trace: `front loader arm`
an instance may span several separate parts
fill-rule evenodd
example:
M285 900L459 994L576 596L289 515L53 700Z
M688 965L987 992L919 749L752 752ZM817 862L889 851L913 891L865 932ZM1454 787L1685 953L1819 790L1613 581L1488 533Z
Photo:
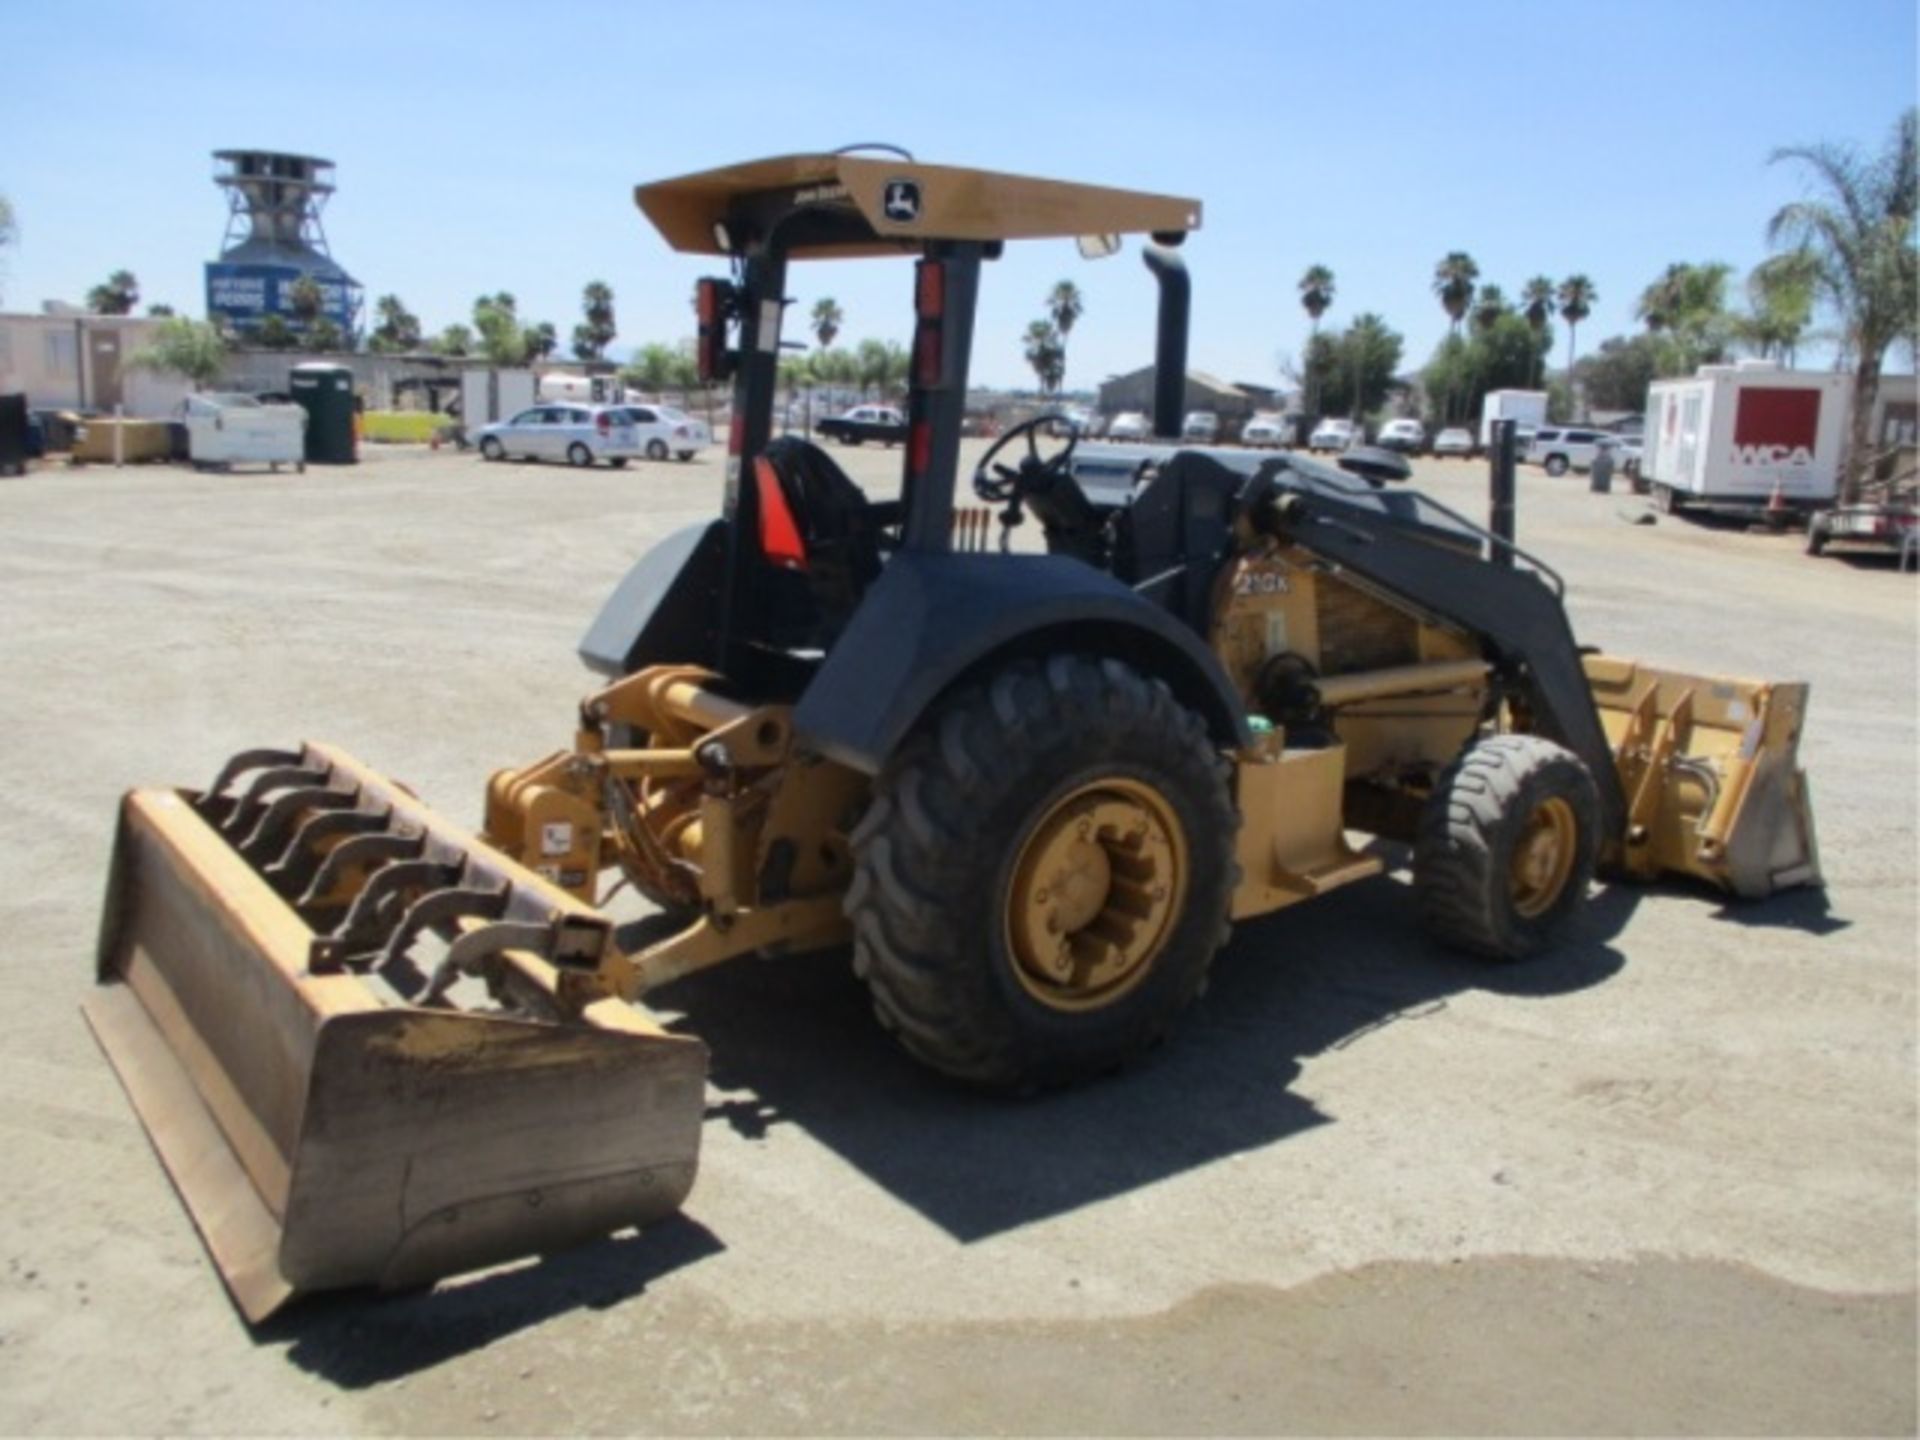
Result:
M1476 547L1437 540L1392 514L1320 492L1288 491L1264 510L1268 528L1381 589L1400 602L1478 638L1489 658L1525 700L1534 730L1566 747L1586 763L1598 788L1603 832L1611 849L1619 844L1625 826L1625 795L1561 599L1537 572L1488 562Z

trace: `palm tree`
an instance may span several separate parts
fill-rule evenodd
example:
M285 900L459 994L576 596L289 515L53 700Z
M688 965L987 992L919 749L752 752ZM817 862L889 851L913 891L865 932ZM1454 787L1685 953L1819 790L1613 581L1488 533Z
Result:
M602 358L607 347L617 335L614 311L614 293L605 282L596 280L588 283L583 289L582 300L584 324L576 330L576 340L582 336L588 341L590 352L580 358L594 360Z
M1466 252L1450 252L1435 266L1433 288L1450 320L1452 333L1457 335L1462 321L1472 304L1479 273L1476 262Z
M1642 292L1636 305L1636 317L1643 321L1649 333L1658 334L1669 325L1682 300L1684 264L1669 264L1661 277L1647 286Z
M830 349L844 322L843 312L835 300L828 296L816 302L811 313L811 328L818 344L822 350Z
M1795 363L1797 347L1810 324L1819 281L1818 259L1805 250L1790 250L1771 257L1752 269L1746 282L1751 314L1736 320L1736 334L1764 359L1777 354L1790 369Z
M1770 161L1793 161L1806 167L1825 195L1785 205L1768 223L1768 240L1805 250L1817 265L1818 291L1841 319L1843 340L1853 363L1853 404L1842 504L1855 502L1871 456L1871 418L1886 350L1898 339L1912 341L1920 294L1914 238L1916 199L1920 197L1920 175L1916 175L1916 131L1920 113L1910 109L1900 116L1884 152L1866 157L1852 147L1824 144L1776 149Z
M1084 301L1076 285L1070 280L1062 279L1053 286L1047 298L1046 309L1058 334L1061 351L1062 381L1064 377L1066 344L1075 323L1084 312Z
M1576 352L1576 335L1578 323L1588 317L1597 298L1597 292L1591 280L1582 274L1576 274L1562 281L1558 288L1556 297L1560 315L1569 324L1568 386L1574 385L1574 364Z
M1308 267L1298 282L1300 300L1310 319L1310 339L1308 353L1307 394L1305 408L1312 414L1316 390L1313 360L1320 321L1335 299L1336 285L1334 273L1325 265L1316 263Z
M103 284L93 287L88 294L88 308L97 315L130 315L139 299L138 281L132 272L123 269L114 271Z
M556 327L552 322L541 322L525 330L529 359L537 360L549 358L559 347L559 339Z
M1084 300L1077 287L1072 281L1064 279L1057 282L1049 293L1046 304L1047 311L1063 342L1068 339L1074 325L1084 312Z
M1524 316L1535 335L1536 358L1532 381L1537 388L1539 381L1539 366L1543 363L1545 334L1555 308L1555 284L1551 278L1541 275L1529 280L1523 288L1521 303Z
M10 201L4 194L0 194L0 252L4 252L10 246L16 243L18 232L15 211ZM0 275L4 275L4 266L0 266Z
M421 344L421 330L418 318L411 313L396 294L380 296L376 303L377 322L370 338L369 348L375 352L402 353L419 349Z
M1461 323L1472 305L1479 273L1476 262L1466 252L1450 252L1434 267L1433 288L1450 320L1450 335L1457 340ZM1446 397L1444 415L1449 421L1454 417L1460 397L1456 391Z
M1501 288L1496 285L1487 285L1479 291L1472 308L1472 325L1477 334L1490 329L1503 316L1508 313L1508 306Z
M461 358L469 355L475 342L472 330L464 324L455 323L447 326L428 348L446 357Z
M1064 376L1064 351L1059 333L1051 321L1043 318L1031 321L1023 338L1023 347L1026 361L1035 372L1042 394L1050 394L1057 390Z
M311 327L320 314L325 299L318 284L310 275L301 275L287 290L288 309L303 328Z

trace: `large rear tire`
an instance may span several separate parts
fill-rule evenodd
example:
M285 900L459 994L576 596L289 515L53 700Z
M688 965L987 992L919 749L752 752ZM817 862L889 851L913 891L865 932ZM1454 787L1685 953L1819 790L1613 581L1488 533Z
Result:
M1065 655L1012 663L944 703L881 773L872 806L854 834L857 869L845 903L855 931L854 965L872 991L878 1017L911 1054L938 1071L984 1088L1021 1092L1065 1084L1115 1069L1153 1045L1196 992L1228 931L1238 823L1223 763L1199 716L1179 705L1167 688L1118 661Z
M1596 786L1585 764L1567 749L1538 736L1507 734L1484 739L1467 749L1441 777L1423 813L1415 844L1414 879L1423 925L1443 944L1496 960L1522 960L1547 948L1584 901L1595 867L1599 825Z

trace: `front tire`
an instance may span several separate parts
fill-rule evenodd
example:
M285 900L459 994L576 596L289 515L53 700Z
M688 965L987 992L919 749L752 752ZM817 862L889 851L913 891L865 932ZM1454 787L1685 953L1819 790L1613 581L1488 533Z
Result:
M1825 550L1828 537L1817 516L1809 520L1805 541L1805 553L1811 556L1820 556Z
M482 439L480 446L480 452L484 460L491 462L501 462L506 458L503 444L497 437L487 436Z
M1213 956L1227 936L1238 824L1225 768L1200 718L1177 703L1168 689L1118 661L1061 655L1014 662L946 702L881 772L873 803L854 835L857 870L845 904L855 932L854 967L872 991L878 1017L912 1055L944 1074L984 1088L1022 1093L1111 1071L1151 1047L1200 988Z
M1467 749L1441 777L1424 810L1415 843L1414 880L1423 925L1441 943L1497 961L1525 959L1547 948L1583 902L1594 871L1598 844L1598 799L1594 781L1584 762L1563 747L1538 736L1509 734L1486 738Z
M1550 476L1558 478L1565 475L1569 468L1569 462L1566 457L1558 455L1548 456L1544 463L1545 472Z

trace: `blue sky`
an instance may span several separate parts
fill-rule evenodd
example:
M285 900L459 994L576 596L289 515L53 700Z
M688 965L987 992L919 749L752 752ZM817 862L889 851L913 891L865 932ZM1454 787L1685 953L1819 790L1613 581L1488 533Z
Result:
M326 216L334 254L374 295L397 292L432 330L465 318L477 293L512 290L525 316L572 329L583 283L601 277L615 287L621 348L690 333L690 283L708 264L671 255L631 205L632 184L744 158L879 139L924 158L1201 197L1207 221L1187 249L1196 284L1192 363L1231 379L1274 382L1277 354L1301 349L1307 331L1294 283L1311 262L1334 268L1339 294L1329 324L1374 309L1405 334L1410 365L1425 359L1446 326L1429 284L1436 259L1463 248L1511 295L1532 274L1588 273L1601 295L1580 347L1631 328L1634 297L1671 260L1725 260L1743 271L1764 256L1767 215L1801 191L1794 171L1765 163L1773 146L1826 139L1877 147L1916 91L1913 0L1636 0L1582 5L1483 0L1161 6L1117 4L572 4L89 4L1 0L0 189L13 200L21 235L0 279L7 310L81 297L115 267L135 270L145 298L201 313L201 265L216 254L225 219L208 152L231 146L296 150L335 159L340 190ZM992 383L1028 381L1018 338L1056 278L1075 278L1088 302L1069 349L1069 387L1150 361L1153 293L1136 251L1088 265L1063 241L1015 247L986 274L974 375ZM804 307L831 293L847 312L846 338L906 338L909 272L897 262L835 262L794 268L789 289Z

